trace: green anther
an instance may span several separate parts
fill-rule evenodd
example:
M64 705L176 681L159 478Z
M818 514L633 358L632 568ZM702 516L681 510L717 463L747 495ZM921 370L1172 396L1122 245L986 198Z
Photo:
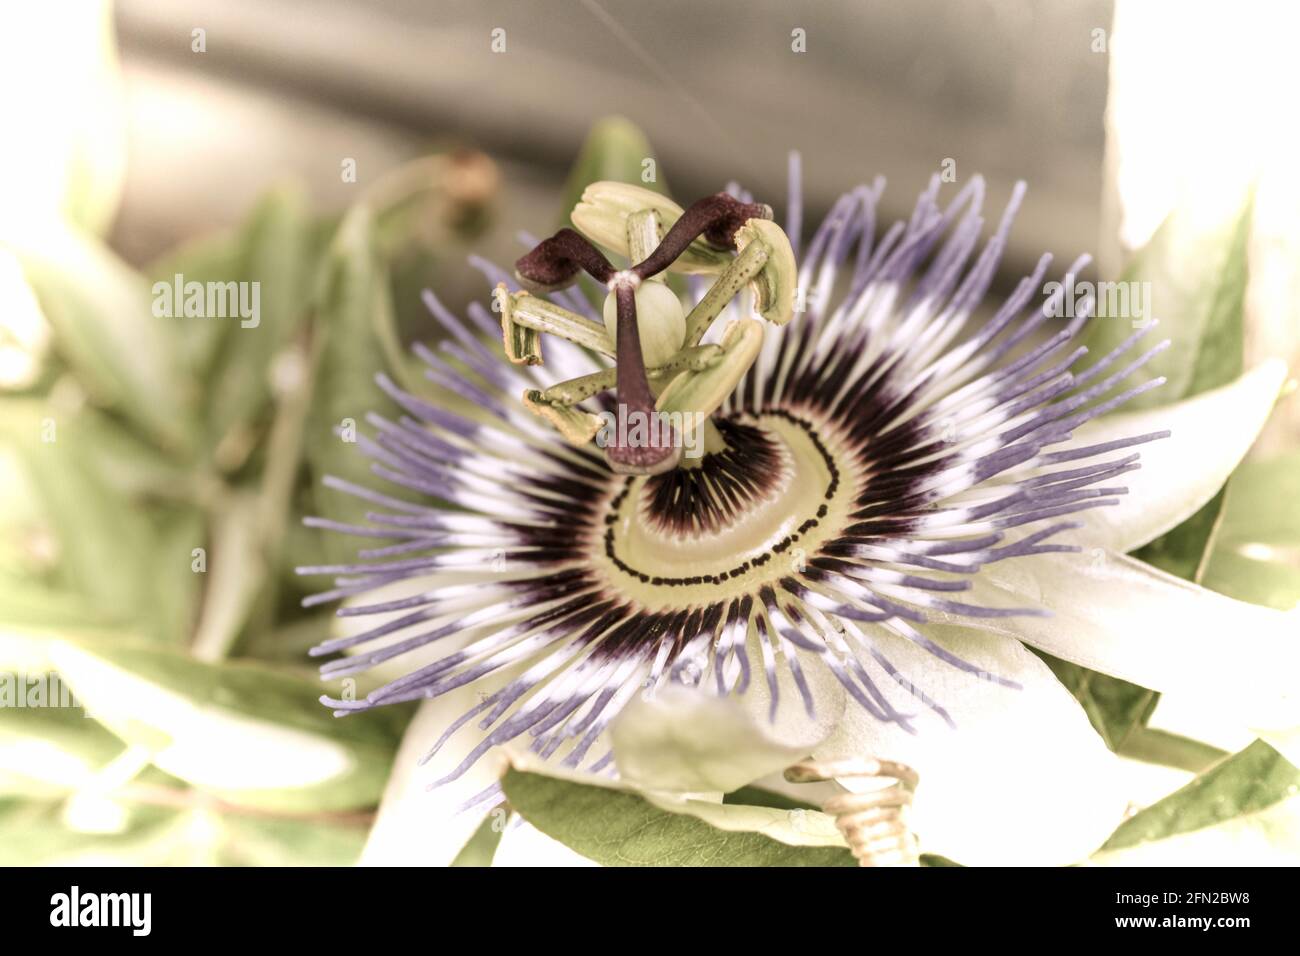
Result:
M662 240L664 232L660 227L660 216L654 209L642 209L630 215L627 220L627 238L630 261L634 263L645 260ZM663 281L662 273L648 281Z
M738 263L748 249L761 245L766 255L766 264L753 282L756 297L755 308L764 319L778 326L786 325L793 316L797 283L797 266L791 245L784 231L772 221L751 218L736 233L736 241L740 254L737 258Z
M509 298L508 314L511 322L525 328L558 336L580 346L610 357L615 357L614 345L605 330L584 318L547 300L524 291L504 293L504 285L499 285L497 294L499 303L503 294ZM501 307L504 322L508 307L504 303Z
M520 325L513 320L513 301L504 284L499 284L494 291L494 299L501 316L504 350L508 360L513 364L542 365L543 361L540 345L540 335L536 330Z
M652 211L657 214L661 238L684 213L682 207L658 193L633 185L613 182L597 182L588 186L571 216L574 226L594 242L636 261L628 244L628 220L638 212ZM732 258L730 253L712 248L702 239L696 239L668 269L673 272L692 274L716 274L726 269Z
M690 346L697 345L712 323L732 299L762 272L769 260L768 248L762 243L751 242L745 248L718 277L707 293L686 317L686 330L685 345Z
M561 434L566 440L576 445L585 445L593 439L603 425L603 421L599 416L569 407L565 404L554 404L547 400L543 392L536 390L526 390L523 395L523 401L526 408L533 413L549 421Z

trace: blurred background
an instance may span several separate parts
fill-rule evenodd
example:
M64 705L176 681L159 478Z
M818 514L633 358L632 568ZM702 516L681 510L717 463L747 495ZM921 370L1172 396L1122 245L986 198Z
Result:
M1035 188L1014 240L1013 272L1047 248L1091 247L1098 237L1108 57L1092 51L1092 30L1111 26L1111 3L1091 0L1060 4L983 0L971 3L755 2L700 4L679 0L650 4L569 0L556 4L409 0L225 2L127 0L118 4L130 155L123 206L111 239L129 257L143 261L191 234L231 221L269 185L291 175L300 179L321 206L340 208L355 198L355 188L339 181L337 157L356 157L363 182L434 146L472 145L500 163L503 206L511 211L500 252L510 258L514 228L545 229L556 219L558 191L588 130L599 118L621 114L639 126L653 143L661 175L681 197L707 193L733 179L774 202L785 196L785 153L796 148L803 152L811 210L823 213L848 183L889 176L888 212L902 214L946 157L989 179L995 205L1021 177ZM193 54L189 35L197 27L207 30L207 53ZM492 30L504 30L504 52L492 52ZM794 30L804 30L803 52L795 52Z
M0 51L7 128L0 187L0 673L0 863L352 863L362 854L409 712L399 708L337 722L315 701L322 688L304 653L333 627L329 611L299 607L311 587L290 569L340 553L340 543L301 526L304 513L346 517L356 503L320 487L324 473L364 479L366 468L336 430L383 406L370 382L382 370L419 389L402 346L431 333L419 292L429 286L453 309L486 298L487 284L467 256L508 263L519 255L518 231L551 232L585 182L608 177L640 182L645 159L655 159L655 186L687 201L736 181L781 211L789 151L801 153L807 225L854 184L886 175L885 218L905 216L933 173L984 174L995 211L1021 178L1031 186L997 281L1007 289L1047 250L1064 262L1092 250L1101 276L1118 276L1172 215L1203 243L1194 259L1147 257L1171 290L1157 314L1193 311L1227 286L1243 336L1242 357L1300 354L1296 187L1286 166L1296 144L1277 96L1298 86L1283 43L1296 24L1284 9L1093 0L940 2L575 0L530 4L477 0L64 0L12 10ZM1264 519L1243 495L1235 535L1201 569L1225 591L1284 608L1300 597L1300 529ZM159 318L156 285L186 279L260 283L260 318ZM1270 456L1250 482L1292 480L1295 412L1270 428ZM1135 777L1135 808L1151 803L1193 778L1187 766ZM1250 743L1228 733L1209 742L1227 752Z

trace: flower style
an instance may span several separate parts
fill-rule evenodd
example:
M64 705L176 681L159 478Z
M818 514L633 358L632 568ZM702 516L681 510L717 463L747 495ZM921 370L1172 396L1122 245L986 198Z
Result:
M1049 255L995 309L984 306L1023 188L982 245L984 183L974 178L944 206L934 179L909 218L876 235L881 182L842 195L800 256L798 170L793 163L785 231L749 196L718 194L685 210L649 190L603 182L589 187L566 229L519 260L517 279L482 261L500 318L475 304L465 324L428 292L427 304L448 337L437 350L416 346L437 397L412 395L384 377L378 384L404 413L394 421L375 415L360 447L395 493L329 481L373 506L363 526L309 518L313 526L394 543L360 551L356 563L299 569L337 579L308 606L342 599L343 634L316 647L330 680L373 670L391 678L361 700L324 699L339 715L402 701L433 700L412 727L433 781L485 802L496 792L480 758L495 747L524 739L534 758L586 773L626 772L638 759L610 746L609 726L632 700L675 684L736 698L785 742L773 755L872 756L903 760L921 772L914 817L923 843L962 862L1068 862L1095 848L1120 819L1106 751L1077 704L1025 644L1149 687L1211 693L1282 745L1294 746L1296 617L1243 604L1187 584L1124 555L1187 519L1221 487L1267 417L1285 372L1270 362L1224 388L1160 410L1112 414L1130 398L1160 384L1139 371L1160 348L1142 327L1110 355L1092 356L1077 341L1091 314L1086 306L1062 326L1043 290ZM626 413L697 416L704 423L697 457L683 457L681 426L644 440L601 428ZM605 312L590 306L580 269L605 287ZM665 272L690 275L688 308L665 281ZM616 269L596 245L630 260ZM731 300L748 286L752 311Z

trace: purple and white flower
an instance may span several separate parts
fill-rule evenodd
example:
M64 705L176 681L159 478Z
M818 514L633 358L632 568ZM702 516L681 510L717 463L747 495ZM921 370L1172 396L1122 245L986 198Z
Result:
M1090 355L1078 343L1091 311L1062 320L1042 291L1051 274L1048 255L996 307L985 304L1023 188L984 239L984 183L975 178L942 203L936 178L908 220L877 230L882 181L846 192L801 249L798 176L794 166L784 234L742 193L725 206L738 217L710 233L693 221L672 240L672 226L696 213L638 188L597 183L575 215L562 257L544 242L520 268L565 287L531 296L505 271L476 262L494 286L499 315L476 303L464 321L426 294L445 338L437 348L417 346L431 390L417 396L381 379L400 416L373 416L360 448L372 461L376 487L329 482L370 504L365 525L310 518L311 525L378 541L349 563L300 568L335 581L307 604L341 601L339 635L317 647L330 681L374 670L388 679L360 700L326 699L339 715L405 701L425 701L398 761L425 760L414 791L400 772L373 840L423 820L402 842L445 860L478 821L448 812L475 798L487 809L497 768L483 757L508 744L558 768L608 776L647 761L610 745L610 726L629 703L675 684L735 700L781 745L760 750L739 775L756 779L799 750L829 757L869 755L906 761L921 774L914 819L923 844L962 862L1069 862L1096 848L1123 811L1107 752L1079 706L1030 647L1160 690L1191 689L1224 701L1279 746L1295 746L1296 617L1220 597L1125 556L1188 518L1218 491L1262 426L1285 377L1281 364L1264 364L1227 387L1156 411L1118 412L1128 399L1160 384L1141 369L1162 347L1147 325L1109 355ZM598 448L593 423L631 404L707 415L706 454L668 460L666 445ZM689 702L675 715L640 707L663 726L623 736L671 749L692 717ZM651 790L713 791L704 771L640 782ZM597 277L617 307L604 316L574 277L579 264ZM694 273L677 312L662 269ZM755 291L719 302L710 290L738 276ZM700 741L720 732L701 702ZM668 250L632 280L658 238ZM587 240L630 260L615 268Z

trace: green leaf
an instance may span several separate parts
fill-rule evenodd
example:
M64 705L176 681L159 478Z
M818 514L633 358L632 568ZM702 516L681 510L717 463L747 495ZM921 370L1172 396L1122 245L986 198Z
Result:
M47 532L55 540L56 558L45 582L48 586L82 595L93 610L93 623L124 624L144 620L152 578L156 532L151 519L130 497L109 484L99 470L100 462L96 457L97 442L83 440L95 423L73 419L65 422L34 401L8 401L0 414L0 440L18 459L39 507L28 516L30 533Z
M1245 462L1234 474L1229 485L1228 499L1218 544L1228 547L1252 543L1260 543L1282 547L1300 547L1300 481L1300 451L1293 451L1266 460Z
M117 492L135 497L147 496L161 500L191 502L201 498L207 491L207 476L190 463L167 455L118 418L89 406L83 406L74 413L60 412L53 408L44 409L56 419L60 437L69 437L84 449L85 460L93 465L100 480Z
M196 391L186 380L177 342L177 319L155 316L149 284L96 239L72 230L45 230L15 251L53 329L58 350L76 370L79 382L98 402L124 412L163 448L185 454L191 449Z
M263 199L243 226L237 239L240 252L238 271L220 278L257 284L259 309L257 324L248 326L238 317L198 320L219 325L222 332L212 371L206 405L211 436L219 451L236 452L249 442L231 429L248 429L272 399L272 364L308 315L316 255L305 197L297 190L279 190ZM231 465L243 460L235 455Z
M1229 497L1218 544L1230 548L1241 545L1261 544L1289 548L1300 546L1300 507L1294 507L1300 500L1300 451L1291 451L1273 458L1246 463L1235 472L1229 485Z
M1177 527L1134 552L1133 556L1163 570L1189 581L1199 582L1208 555L1213 547L1217 528L1221 519L1226 495L1225 491L1221 491L1195 514Z
M454 867L490 867L504 831L502 814L490 813L450 864Z
M1192 222L1186 214L1174 213L1159 229L1146 248L1137 253L1120 280L1129 283L1149 283L1150 297L1147 317L1161 322L1155 336L1169 337L1172 345L1136 374L1148 379L1164 375L1167 383L1129 402L1129 409L1160 406L1229 383L1242 373L1244 365L1244 297L1247 280L1247 255L1253 197L1231 219L1210 230ZM1086 342L1095 357L1106 354L1132 333L1132 316L1100 316L1090 323Z
M367 836L364 821L293 818L247 815L232 809L212 810L199 797L192 808L129 804L125 828L115 833L87 833L67 826L60 803L31 800L0 800L0 865L237 866L347 866L356 863ZM181 802L194 792L181 790L174 793Z
M1055 657L1045 652L1029 648L1046 663L1060 681L1081 704L1094 728L1112 751L1118 751L1131 732L1148 720L1159 698L1156 692Z
M229 813L220 818L215 862L222 866L349 866L356 863L364 847L368 831L363 821L340 821L283 819Z
M355 436L362 431L367 412L386 412L392 405L374 383L377 374L402 368L403 354L394 329L386 268L376 246L371 215L363 205L349 211L334 240L324 266L315 331L320 337L315 399L306 432L306 454L313 481L314 512L339 520L363 523L367 505L349 495L323 487L321 481L328 474L366 485L372 481L368 459L358 451ZM328 562L355 560L357 545L336 534L317 535L316 564L323 555ZM343 427L349 429L350 440L336 432Z
M184 844L182 834L167 826L177 818L174 813L157 807L142 808L133 814L125 831L109 834L90 834L70 829L62 820L62 804L57 801L0 798L0 866L15 866L75 864L158 865L187 862L176 853Z
M97 769L106 764L123 749L120 741L77 707L48 706L19 708L0 706L0 794L45 797L61 796L86 783ZM28 675L0 675L0 681L24 681ZM47 674L31 676L46 681L58 681Z
M64 638L79 640L118 640L139 636L132 629L106 618L102 611L77 592L57 588L33 579L0 575L0 670L40 669L48 666L47 647L51 641Z
M239 275L244 259L240 233L234 231L199 237L165 253L162 257L144 268L144 273L151 289L157 281L174 285L176 275L181 275L185 281L209 282L226 281ZM194 319L179 326L177 338L179 355L190 374L204 382L208 380L224 335L228 332L229 322Z
M689 814L666 812L634 794L511 769L501 783L512 808L539 830L600 864L610 866L856 866L848 849L835 847L791 846L758 833L720 830Z
M1133 849L1150 843L1214 828L1235 825L1249 827L1253 820L1271 826L1282 821L1280 816L1269 813L1275 809L1282 811L1300 792L1300 772L1263 741L1256 741L1244 750L1219 762L1184 787L1124 822L1102 848L1102 853ZM1290 828L1293 839L1297 832L1294 818ZM1198 862L1233 862L1205 859Z
M814 805L761 787L749 785L723 795L723 804L768 807L784 810L806 809L804 810L821 809Z
M248 619L268 576L263 547L263 532L268 519L256 494L246 491L225 495L216 507L212 522L213 534L205 561L206 584L202 615L194 632L192 650L200 660L217 661L226 656Z
M119 646L90 648L61 644L51 650L51 660L87 711L125 741L150 749L156 767L235 803L283 811L331 811L375 805L385 784L407 711L386 709L336 719L319 701L320 688L316 679L250 662L202 663L163 649Z
M205 541L204 517L195 509L183 506L167 507L156 505L152 509L155 528L155 543L148 557L151 570L147 577L151 598L141 610L146 611L152 635L161 643L180 645L189 639L193 631L203 590L203 576L193 571L193 551Z
M1225 549L1216 552L1211 556L1203 583L1208 588L1241 600L1285 611L1295 607L1300 600L1300 568L1294 563L1260 560Z
M1300 600L1300 505L1300 452L1290 452L1265 461L1250 461L1240 467L1229 482L1223 520L1202 581L1206 586L1236 598L1284 610L1294 607Z
M285 561L292 541L287 534L291 528L302 528L301 515L292 507L301 496L299 490L307 428L311 415L319 348L308 354L298 345L285 350L281 361L290 360L299 371L280 388L274 418L265 441L259 483L255 496L251 489L241 489L223 504L235 507L243 523L242 531L225 544L236 565L235 577L226 582L240 597L246 612L237 615L224 615L215 601L208 603L218 621L225 616L227 625L208 630L209 616L205 613L196 636L195 651L206 659L217 659L229 651L242 633L246 637L269 630L275 624ZM217 517L218 539L223 534Z
M200 581L190 570L191 550L204 544L203 515L185 501L199 494L200 477L176 465L107 416L87 407L59 414L35 399L0 400L0 494L13 508L0 508L0 621L55 631L68 626L77 631L103 627L126 628L162 642L182 643L189 637L199 597Z

